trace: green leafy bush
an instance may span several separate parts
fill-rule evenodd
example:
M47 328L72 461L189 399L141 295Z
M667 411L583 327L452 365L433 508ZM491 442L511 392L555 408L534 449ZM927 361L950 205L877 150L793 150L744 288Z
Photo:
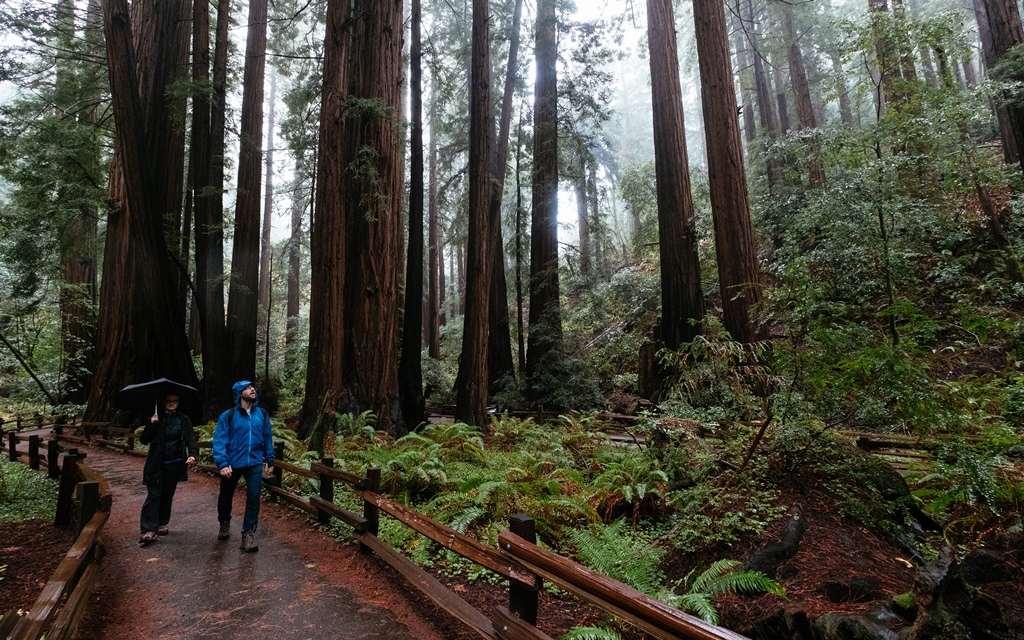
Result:
M52 518L55 512L58 492L58 483L47 478L44 473L32 470L26 465L0 458L0 521L11 522L42 518Z

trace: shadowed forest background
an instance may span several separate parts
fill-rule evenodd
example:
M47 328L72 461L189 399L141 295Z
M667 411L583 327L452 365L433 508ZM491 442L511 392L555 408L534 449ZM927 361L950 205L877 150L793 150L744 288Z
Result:
M0 417L41 410L130 423L114 404L122 386L163 376L200 388L204 423L230 406L230 384L252 379L295 460L351 452L353 468L382 465L393 494L485 540L518 509L540 518L541 540L608 572L647 565L633 558L602 563L616 549L649 556L651 573L629 583L703 616L710 610L674 597L715 591L690 579L730 557L767 580L759 600L718 602L729 626L763 638L806 637L794 609L771 592L781 583L820 634L826 615L861 615L851 603L884 602L899 615L884 628L907 638L1013 638L1024 615L1024 316L1024 272L1017 252L1024 237L1024 30L1013 0L715 1L461 0L217 0L4 0L0 5L0 340ZM846 589L853 578L879 578L867 599L830 597L812 571L776 572L793 554L763 565L753 557L776 535L798 539L818 525L816 553L835 559L847 529L865 531L849 548L884 546L907 565L832 568ZM911 571L938 564L945 568L930 596L967 593L951 611L913 591ZM854 446L870 435L903 437L924 453L881 459ZM592 445L624 423L636 446ZM979 550L1000 552L993 569L971 573ZM572 538L570 529L593 525L593 538ZM987 593L976 575L1000 584Z

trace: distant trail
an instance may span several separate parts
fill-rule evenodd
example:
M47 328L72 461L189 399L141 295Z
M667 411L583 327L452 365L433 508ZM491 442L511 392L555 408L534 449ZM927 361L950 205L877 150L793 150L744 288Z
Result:
M139 513L147 491L141 481L143 459L87 447L86 464L105 475L113 491L113 510L101 536L106 548L99 585L77 636L82 638L281 639L335 638L346 639L443 640L428 616L435 612L432 603L414 601L374 560L314 529L301 516L264 497L257 538L260 549L256 554L239 550L243 487L236 496L230 541L217 541L216 499L219 482L204 473L189 473L189 482L178 484L168 535L142 549L138 547Z

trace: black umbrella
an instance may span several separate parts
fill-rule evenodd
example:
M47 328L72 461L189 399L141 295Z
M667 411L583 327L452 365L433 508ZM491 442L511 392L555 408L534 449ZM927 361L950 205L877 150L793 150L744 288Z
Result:
M129 385L121 389L118 395L116 406L118 408L150 416L158 412L162 405L163 398L170 394L177 394L180 400L179 411L188 415L195 422L201 414L199 403L199 391L195 387L164 378L151 381Z

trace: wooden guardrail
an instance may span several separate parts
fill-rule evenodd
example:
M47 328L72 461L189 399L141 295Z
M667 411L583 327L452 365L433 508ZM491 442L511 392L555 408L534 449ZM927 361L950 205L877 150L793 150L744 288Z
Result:
M364 478L333 467L333 459L325 458L308 469L279 460L275 464L276 479L264 484L272 495L316 517L322 524L337 519L352 527L356 538L364 551L373 553L393 567L437 605L486 638L501 640L550 639L537 628L538 593L547 579L593 605L634 625L656 638L667 640L740 640L744 637L729 630L711 625L645 595L626 585L538 547L532 518L522 514L512 517L509 531L500 535L501 549L491 548L380 493L380 469L370 468ZM381 511L445 548L509 580L509 608L499 608L489 617L473 607L408 558L377 537ZM280 474L284 471L319 480L320 494L306 498L280 487ZM348 511L334 503L335 483L344 484L363 500L363 512L359 514Z
M703 622L610 578L596 573L578 564L537 547L534 521L523 513L513 517L500 549L491 548L380 493L380 469L370 468L364 478L333 467L333 459L327 458L306 468L283 460L283 443L277 441L274 477L264 482L264 486L272 496L315 517L325 525L335 518L353 528L355 537L364 552L372 553L395 569L436 604L484 637L496 640L552 640L537 628L538 594L546 579L591 604L634 625L653 637L663 640L743 640L743 635ZM509 581L509 608L499 607L489 617L476 609L407 557L377 537L381 511L440 545ZM281 487L283 472L319 480L319 495L304 497ZM353 513L335 504L334 495L336 483L344 485L363 500L362 514ZM214 465L198 464L196 469L215 474L219 471ZM143 451L134 451L134 439L131 448L117 447L126 453L145 456ZM87 442L109 446L106 438L91 437ZM209 440L197 443L201 449L213 448ZM63 434L62 439L87 440ZM109 429L111 435L129 431ZM95 432L102 432L102 425L94 425Z
M38 434L24 437L29 442L28 463L38 470L40 460L46 460L49 475L60 479L54 526L72 526L79 534L26 616L20 616L15 611L7 612L0 622L0 636L9 640L37 640L45 636L47 640L66 640L72 637L85 612L99 572L96 561L101 554L98 536L108 518L112 502L112 493L106 479L84 463L86 455L73 448L67 450L60 465L58 460L60 448L57 439L48 440L45 455L38 452ZM10 459L18 460L17 438L8 438Z

